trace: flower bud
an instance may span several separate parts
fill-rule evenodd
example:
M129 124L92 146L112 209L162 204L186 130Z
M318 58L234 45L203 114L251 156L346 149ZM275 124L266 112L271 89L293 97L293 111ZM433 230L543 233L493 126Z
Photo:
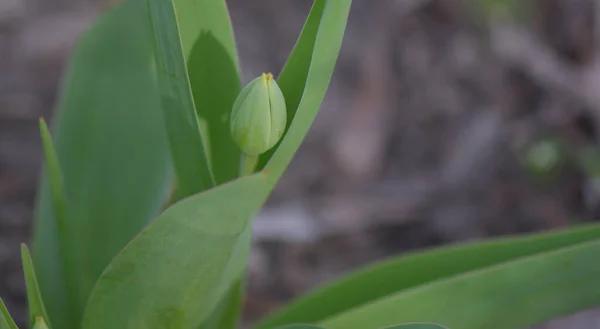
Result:
M233 106L230 123L230 129L233 139L245 155L257 156L272 148L281 138L284 132L286 125L287 115L284 97L272 74L268 73L261 76L253 80L245 87L241 91Z

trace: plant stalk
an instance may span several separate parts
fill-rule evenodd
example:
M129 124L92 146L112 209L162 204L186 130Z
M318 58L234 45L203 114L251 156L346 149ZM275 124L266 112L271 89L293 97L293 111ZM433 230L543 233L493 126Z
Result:
M259 157L260 156L254 155L250 155L242 154L241 159L241 163L239 176L241 177L253 174L254 173L258 163Z

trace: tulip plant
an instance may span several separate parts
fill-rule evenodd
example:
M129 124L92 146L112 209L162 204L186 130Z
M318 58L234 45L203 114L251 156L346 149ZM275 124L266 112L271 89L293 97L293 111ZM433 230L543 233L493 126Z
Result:
M46 162L39 190L34 227L32 259L26 246L21 249L28 298L30 327L36 329L230 329L238 327L244 288L245 271L252 237L252 218L258 213L303 140L319 108L331 78L343 37L352 0L315 0L295 46L279 75L264 74L242 87L232 27L224 0L125 0L102 17L81 38L67 72L53 126L53 139L43 119L40 124ZM422 251L379 262L315 290L254 324L256 329L284 328L373 329L379 328L432 329L446 327L460 329L515 329L600 304L600 226L594 225L535 235L513 237ZM0 302L0 329L18 328Z

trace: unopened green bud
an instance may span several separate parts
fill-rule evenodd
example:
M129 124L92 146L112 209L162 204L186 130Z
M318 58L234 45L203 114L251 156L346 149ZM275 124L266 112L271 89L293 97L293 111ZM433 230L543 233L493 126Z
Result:
M257 156L265 152L275 146L282 136L285 130L287 117L284 96L273 77L269 72L251 81L247 86L243 88L234 104L231 116L230 129L233 139L245 155Z

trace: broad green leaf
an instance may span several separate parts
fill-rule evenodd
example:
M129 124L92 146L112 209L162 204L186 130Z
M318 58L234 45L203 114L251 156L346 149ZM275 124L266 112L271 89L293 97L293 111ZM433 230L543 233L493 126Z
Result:
M408 324L404 324L392 326L383 329L447 329L447 328L437 324L433 323L406 323Z
M45 308L44 303L38 284L36 277L32 260L28 249L25 244L22 244L21 249L21 255L26 287L29 316L29 322L31 326L34 326L38 317L48 319L47 313Z
M503 329L519 329L600 304L600 267L597 262L600 251L600 241L596 240L527 257L420 286L385 297L324 320L321 324L330 329L377 329L397 323L416 321L431 321L444 324L451 328L472 329L488 328Z
M316 0L298 42L278 80L280 87L286 98L286 106L289 111L295 112L291 123L279 146L265 167L271 179L274 184L284 172L303 140L317 114L331 79L341 46L352 0ZM310 64L306 72L308 60ZM318 23L318 28L314 27Z
M56 152L62 169L65 195L68 201L68 224L74 248L70 248L70 256L77 268L67 284L77 291L78 303L68 303L66 274L64 272L59 240L48 177L44 177L41 183L36 214L33 251L41 290L45 297L52 325L61 329L79 329L81 310L95 282L109 262L125 244L157 215L165 199L171 177L168 146L155 78L153 52L145 0L128 0L100 18L92 28L82 35L67 72L54 123Z
M181 201L170 208L152 224L115 258L96 286L88 304L83 323L83 329L105 328L117 326L131 328L197 327L206 322L241 276L246 262L250 236L250 220L261 207L274 183L286 166L305 134L312 120L304 120L305 130L301 127L292 128L296 132L291 144L292 150L279 156L278 171L257 174L215 188ZM349 8L350 1L331 2L326 6L317 38L324 39L316 45L314 59L320 57L310 69L318 72L309 74L303 97L309 100L298 109L305 112L304 117L314 117L326 90L339 50ZM179 15L179 1L175 6L180 25L183 53L187 53L183 24L187 21ZM156 7L155 19L169 10ZM156 35L166 33L162 28ZM171 33L174 20L171 15ZM173 41L171 36L162 39Z
M570 230L540 234L532 236L528 235L496 239L491 241L440 248L422 252L418 252L383 261L351 274L302 297L262 321L256 328L263 329L270 328L287 323L302 322L316 323L341 312L352 309L397 292L404 291L448 277L452 277L462 273L491 266L515 259L574 245L578 243L600 239L600 226L595 225L576 228ZM433 319L419 319L423 321L428 321Z
M268 179L263 173L242 178L180 201L169 208L129 244L111 263L98 282L89 300L83 322L82 329L100 329L111 328L136 329L196 328L206 321L218 304L244 271L251 238L251 220L258 212L269 191Z
M16 324L10 315L4 303L0 297L0 329L18 329L17 325Z
M209 317L198 329L233 329L237 328L243 305L243 298L244 288L242 279L238 279L229 289L227 293L220 301L215 310L211 313Z

